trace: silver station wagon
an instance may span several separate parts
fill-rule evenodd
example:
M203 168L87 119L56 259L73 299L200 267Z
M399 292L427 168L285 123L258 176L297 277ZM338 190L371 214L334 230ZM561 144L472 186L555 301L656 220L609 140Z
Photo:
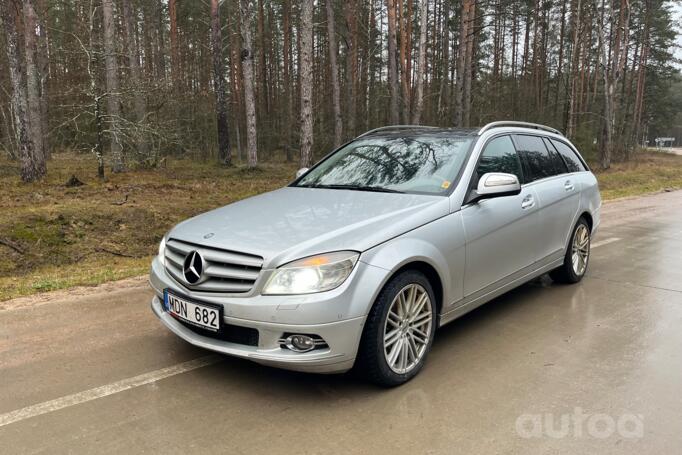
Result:
M192 345L273 366L307 372L336 373L355 368L372 381L389 386L405 383L422 369L437 328L505 292L547 272L556 281L575 284L586 274L591 240L599 224L600 197L597 181L574 146L560 132L546 126L517 122L495 122L477 129L449 129L419 126L391 126L369 131L329 154L311 169L303 169L289 186L225 206L180 223L163 238L151 268L150 283L156 293L150 306L164 325Z

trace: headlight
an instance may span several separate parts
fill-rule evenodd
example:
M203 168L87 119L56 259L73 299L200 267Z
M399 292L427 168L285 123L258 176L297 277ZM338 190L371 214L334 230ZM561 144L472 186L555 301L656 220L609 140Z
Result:
M165 255L166 239L166 235L164 235L159 245L158 253L158 257L161 264L165 267Z
M264 287L262 294L304 294L321 292L333 289L341 285L350 274L359 256L359 252L349 251L341 251L308 257L284 265L275 270Z

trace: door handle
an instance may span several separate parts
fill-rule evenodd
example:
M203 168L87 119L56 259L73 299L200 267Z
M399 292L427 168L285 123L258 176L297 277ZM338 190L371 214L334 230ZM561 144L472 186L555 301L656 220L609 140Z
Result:
M536 204L532 195L528 195L522 200L521 207L523 209L531 208Z
M565 192L566 191L572 191L574 188L574 186L570 180L567 180L564 185Z

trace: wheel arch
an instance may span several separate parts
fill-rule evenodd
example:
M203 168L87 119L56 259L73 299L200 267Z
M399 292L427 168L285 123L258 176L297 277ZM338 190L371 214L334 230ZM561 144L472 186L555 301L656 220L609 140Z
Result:
M592 232L593 226L593 218L590 212L588 211L583 211L578 218L578 221L580 218L584 218L587 223L590 230L590 232Z
M383 248L362 259L366 263L386 270L386 275L376 290L372 300L372 306L382 289L398 274L406 270L412 269L423 273L429 281L433 289L438 313L440 314L451 292L450 280L444 278L450 276L450 270L447 260L435 246L422 240L405 239L397 242L387 248Z
M430 284L431 284L435 299L437 314L440 315L443 304L443 283L441 278L436 269L430 264L421 260L415 260L405 264L390 274L386 283L387 283L395 276L407 270L415 270L420 272L425 275Z

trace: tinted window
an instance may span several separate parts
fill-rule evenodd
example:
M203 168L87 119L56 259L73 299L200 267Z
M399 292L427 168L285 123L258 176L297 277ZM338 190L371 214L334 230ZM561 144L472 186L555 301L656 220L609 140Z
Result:
M497 172L513 174L519 178L519 181L523 181L520 162L510 136L502 136L492 139L486 146L480 158L477 170L478 177L490 172Z
M565 162L561 157L553 146L550 142L548 138L543 138L543 141L551 156L554 162L554 166L558 174L568 173L572 171L569 171Z
M521 135L515 135L515 140L519 154L524 162L524 173L526 177L526 182L532 182L532 181L559 174L566 171L556 167L558 156L550 153L545 146L541 137Z
M565 162L569 172L580 172L586 170L584 166L579 158L573 150L566 144L560 141L552 139L551 142L560 155L561 155Z

